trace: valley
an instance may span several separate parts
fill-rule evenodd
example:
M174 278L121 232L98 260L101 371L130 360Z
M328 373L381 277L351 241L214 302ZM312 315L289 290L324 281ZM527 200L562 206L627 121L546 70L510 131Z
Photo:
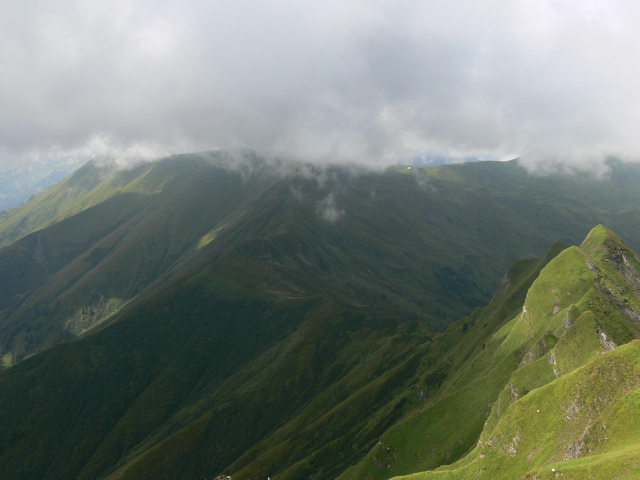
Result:
M583 479L595 474L624 476L636 468L638 436L623 420L637 415L640 261L632 249L640 248L640 168L613 160L607 178L570 175L543 176L529 173L516 162L480 162L423 167L393 166L380 171L268 161L247 150L238 158L221 151L176 156L124 170L94 161L0 218L0 343L4 369L0 373L0 470L10 478L128 479L139 478L212 478L224 472L235 479L550 478L551 467Z

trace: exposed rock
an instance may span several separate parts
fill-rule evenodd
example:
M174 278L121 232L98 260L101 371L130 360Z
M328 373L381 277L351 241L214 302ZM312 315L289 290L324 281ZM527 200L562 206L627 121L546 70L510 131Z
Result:
M621 305L621 309L631 318L638 323L640 323L640 315L631 308L625 305Z
M518 370L519 369L528 364L531 363L537 359L536 355L531 349L526 352L518 366Z
M600 344L605 351L606 352L610 351L618 347L618 345L610 339L606 333L601 328L597 328L598 339Z
M512 383L511 382L510 388L510 392L511 396L510 403L512 403L518 400L518 393L516 388L514 384Z
M424 389L420 389L417 393L417 395L421 402L425 402L427 399L426 395L425 394Z
M640 274L633 264L629 260L620 247L616 247L616 253L611 258L615 267L625 279L636 291L640 292Z
M564 317L563 320L563 325L565 330L573 324L573 322L570 317L569 314L569 312L567 312Z
M551 366L552 364L552 369L557 379L560 375L560 371L557 367L557 363L555 355L555 350L552 350L549 357L548 361Z
M581 408L580 404L573 402L568 408L566 412L566 419L568 420L572 420L574 415L578 413L580 413L579 412Z
M516 454L517 452L518 443L520 442L520 438L518 433L516 433L511 442L508 443L505 447L505 451L508 453L512 455Z
M578 457L582 451L584 445L583 442L571 442L568 447L567 451L565 454L565 460L573 459Z
M511 281L508 275L509 274L505 274L497 291L493 298L495 298L503 296L509 289L511 286Z
M600 270L599 269L589 258L585 257L584 257L586 265L587 265L590 270L598 275L600 274Z
M588 434L590 429L591 428L587 427L576 441L569 443L567 450L565 454L565 460L568 460L578 458L581 454L584 448L584 440Z

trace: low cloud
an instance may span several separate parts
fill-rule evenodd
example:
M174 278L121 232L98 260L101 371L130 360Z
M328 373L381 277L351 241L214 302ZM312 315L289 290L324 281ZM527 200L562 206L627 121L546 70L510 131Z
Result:
M333 223L340 219L345 214L344 210L338 208L334 196L333 192L326 197L322 200L316 203L316 211L319 216L329 222Z
M595 179L602 179L607 177L611 172L611 167L607 160L612 157L602 154L597 154L586 152L580 154L556 155L555 152L536 152L522 156L517 159L519 165L523 167L531 173L538 175L550 176L557 175L587 175ZM627 159L627 161L640 161L640 157L635 159ZM621 160L626 160L622 157L615 157Z
M634 161L640 159L640 140L635 129L640 122L639 58L634 48L640 41L640 7L632 1L536 2L503 0L472 2L330 0L326 2L271 1L201 2L195 0L152 2L124 0L85 2L69 0L5 2L0 17L0 56L3 65L0 86L0 154L5 162L55 155L112 155L122 164L174 153L247 146L272 157L292 158L321 164L349 162L373 166L409 161L427 151L456 158L471 155L498 158L521 156L530 169L542 168L550 158L579 169L600 169L607 154Z
M84 144L66 151L66 153L74 157L95 157L108 159L115 162L118 167L126 167L139 162L153 161L171 154L172 150L169 146L152 142L138 141L126 143L127 144L117 142L110 138L105 136L93 136ZM49 155L53 156L56 153L50 151Z

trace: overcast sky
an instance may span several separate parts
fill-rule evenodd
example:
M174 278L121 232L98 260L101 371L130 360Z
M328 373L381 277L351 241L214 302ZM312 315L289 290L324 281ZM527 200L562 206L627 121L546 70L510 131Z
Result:
M376 163L395 162L426 152L459 155L558 157L586 163L609 153L640 160L640 3L631 1L566 0L384 1L363 0L105 1L44 1L0 2L0 158L6 162L46 155L116 153L129 158L243 145L277 155L288 155L310 160L356 160Z

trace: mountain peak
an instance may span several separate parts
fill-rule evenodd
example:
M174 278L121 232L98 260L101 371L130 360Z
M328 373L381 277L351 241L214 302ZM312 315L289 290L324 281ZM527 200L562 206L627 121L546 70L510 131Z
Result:
M640 453L640 438L630 426L639 422L640 362L630 356L640 350L624 346L640 336L640 258L606 227L595 227L580 248L556 242L544 258L537 258L554 238L578 244L590 227L604 221L638 247L640 191L635 184L585 183L579 178L541 178L500 162L372 172L302 165L284 175L271 175L281 165L214 152L173 157L104 175L95 162L7 215L0 230L0 318L0 400L0 468L5 478L212 478L224 471L236 478L388 479L405 473L424 478L548 478L558 462L592 462L598 469L579 478L626 476L621 447L635 469ZM470 310L488 299L511 260L517 259L488 306ZM326 212L339 212L346 221L328 222ZM54 344L80 335L78 339L49 349ZM547 473L527 473L537 467Z
M603 225L599 224L591 230L580 246L581 249L588 255L592 255L604 247L608 249L615 245L621 247L628 248L619 236Z
M521 312L513 317L505 316L501 327L494 331L470 364L468 378L476 379L483 374L502 381L504 386L495 400L491 400L480 438L467 456L434 472L430 472L422 465L421 479L520 478L547 478L567 472L571 478L613 478L627 472L640 451L637 435L629 435L627 426L638 417L629 407L640 392L640 377L637 373L640 330L640 259L614 232L599 224L589 234L580 247L568 247L547 263L528 289ZM417 437L426 424L433 431L433 424L425 422L413 427ZM468 405L475 392L462 400L457 405ZM512 366L490 362L501 358ZM388 433L381 441L393 446ZM447 401L452 402L453 392L450 386ZM419 475L410 475L396 479L409 480Z

